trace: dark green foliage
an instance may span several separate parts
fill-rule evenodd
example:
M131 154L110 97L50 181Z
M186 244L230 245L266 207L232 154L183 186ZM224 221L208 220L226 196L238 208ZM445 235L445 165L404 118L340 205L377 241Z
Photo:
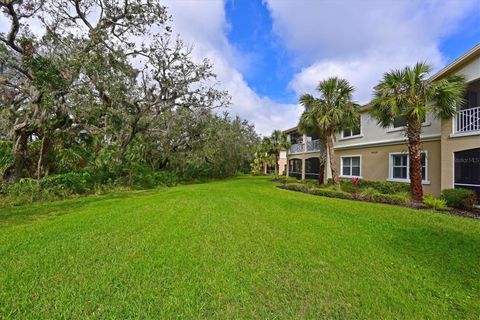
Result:
M0 180L4 175L7 169L8 170L14 163L14 157L12 153L13 145L14 144L10 141L0 141Z
M47 190L54 193L54 194L58 192L61 194L62 191L68 190L68 193L75 194L82 194L91 192L93 188L94 182L94 178L90 173L86 172L72 172L68 173L62 174L57 175L47 176L39 180L39 190Z
M447 205L445 200L443 199L436 198L431 195L427 194L428 195L425 195L423 202L426 206L434 210L438 210L440 211L449 209Z
M334 189L324 188L313 188L312 190L311 188L309 193L316 195L328 197L332 198L349 199L353 199L353 197L350 193Z
M407 205L410 201L408 194L387 194L375 193L377 194L373 194L372 198L373 202L384 203L388 204L401 205Z
M464 189L444 189L441 194L441 198L446 201L447 206L459 209L467 209L472 208L476 201L476 196L474 192L470 190Z
M360 180L359 184L359 188L363 189L368 188L373 188L384 194L395 194L405 192L409 192L410 188L409 184L397 182L392 182L386 181L382 182L380 181Z
M298 191L315 195L329 197L333 198L348 199L353 199L353 197L350 193L339 190L332 188L323 188L317 187L313 185L309 185L304 183L300 183L288 183L281 187L284 189Z
M372 188L383 194L394 194L398 193L409 192L410 188L409 184L399 182L381 181L376 181L366 180L360 179L355 187L350 179L341 179L341 189L348 192L352 192L358 189L363 190L363 189ZM329 179L328 182L329 185L332 185L333 183L331 179Z
M282 188L297 191L329 197L347 199L357 199L374 202L398 205L408 205L410 202L409 192L404 190L406 185L408 191L408 185L397 183L388 182L362 181L356 185L352 184L351 179L341 179L341 190L334 188L331 184L320 188L315 182L307 180L293 183L286 182Z
M98 193L103 193L114 190L121 189L153 188L163 186L173 186L181 182L176 174L168 171L153 171L143 167L132 171L127 175L122 175L115 178L109 178L100 172L93 171L73 172L48 176L42 178L38 180L28 178L24 178L15 183L8 183L3 180L0 184L0 194L1 196L0 207L15 205L21 205L34 202L49 200L64 199L76 196Z
M291 183L295 183L300 181L293 177L281 176L277 176L272 179L273 182L278 182L284 184Z
M40 88L44 88L50 91L65 90L67 86L66 82L62 76L58 66L51 58L41 56L33 57L33 58L26 62L26 67L30 69L32 74L33 82L36 86Z

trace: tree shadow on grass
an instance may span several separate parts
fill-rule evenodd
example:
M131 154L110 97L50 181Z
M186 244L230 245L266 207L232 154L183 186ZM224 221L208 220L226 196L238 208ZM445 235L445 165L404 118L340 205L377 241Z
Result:
M70 199L36 203L0 209L0 228L15 225L27 224L40 219L63 215L79 210L81 208L94 205L101 202L103 203L107 202L112 203L126 199L135 197L152 195L162 189L153 189L149 190L131 191L108 193L103 195L91 195Z

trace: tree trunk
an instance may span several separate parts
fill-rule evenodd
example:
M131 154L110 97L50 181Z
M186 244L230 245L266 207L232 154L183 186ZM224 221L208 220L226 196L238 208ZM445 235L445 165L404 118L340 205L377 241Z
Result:
M23 130L15 132L14 141L14 158L15 160L13 176L10 178L15 181L22 177L24 172L27 160L28 154L28 134Z
M39 154L39 158L37 164L37 170L36 175L37 179L37 183L39 183L40 176L41 176L43 157L44 153L45 141L45 134L42 139L41 146Z
M330 164L332 176L333 184L334 182L335 187L339 188L340 184L336 162L334 148L334 131L330 129L329 129L327 133L327 144L328 152L330 159Z
M275 175L278 175L279 173L279 157L276 153L275 158Z
M264 174L267 175L268 167L267 169L267 164L268 163L264 162Z
M321 143L320 147L319 164L319 174L318 183L321 185L325 183L325 168L327 159L326 154L327 151L326 142L324 138L320 138L320 143ZM318 137L322 137L322 133L320 133Z
M138 132L138 126L137 128L138 120L137 118L131 126L131 130L128 136L125 140L122 141L117 159L117 163L123 164L124 156L126 152L128 147L135 137Z
M409 169L411 192L412 197L413 201L418 202L423 202L422 170L421 159L421 141L420 137L421 129L421 125L418 121L414 120L413 123L409 123L407 130L408 137L409 161Z
M318 184L320 185L324 184L325 178L324 172L325 170L325 165L322 163L320 163L319 169Z

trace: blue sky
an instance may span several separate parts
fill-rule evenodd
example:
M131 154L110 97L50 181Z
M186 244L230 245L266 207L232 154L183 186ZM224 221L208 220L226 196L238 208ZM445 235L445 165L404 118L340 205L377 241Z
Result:
M261 0L241 1L237 1L232 0L226 2L225 7L226 14L229 27L226 35L230 43L243 55L249 60L249 67L242 71L247 83L257 94L267 96L276 101L290 103L295 102L297 98L295 92L291 89L287 87L293 75L298 70L292 62L294 58L294 54L289 51L284 45L282 41L272 30L272 21L267 6Z
M173 17L173 29L187 41L195 46L194 55L199 59L206 57L213 62L220 86L228 90L232 97L231 114L237 114L253 122L260 134L268 134L274 129L284 129L295 126L303 109L298 104L298 96L303 93L315 93L315 87L319 81L331 76L343 77L350 81L356 89L353 97L361 104L369 101L373 88L384 72L426 59L437 71L480 41L480 0L361 0L164 0Z
M249 59L249 68L243 71L243 75L247 83L257 94L267 96L278 102L285 103L296 103L298 96L289 84L295 73L300 71L305 66L295 60L295 54L287 49L281 39L273 30L273 23L267 3L261 0L238 1L230 0L225 3L226 16L229 27L226 35L230 43L243 55ZM477 12L473 10L462 19L461 28L455 32L441 39L439 43L439 48L445 59L445 63L448 63L476 44L480 42L480 1Z

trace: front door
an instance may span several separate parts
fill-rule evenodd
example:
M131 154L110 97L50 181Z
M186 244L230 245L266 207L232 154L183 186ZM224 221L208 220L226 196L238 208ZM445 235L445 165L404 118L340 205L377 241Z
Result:
M480 197L480 148L475 148L477 149L472 149L463 151L455 152L454 156L455 158L455 188L464 188L474 190Z

